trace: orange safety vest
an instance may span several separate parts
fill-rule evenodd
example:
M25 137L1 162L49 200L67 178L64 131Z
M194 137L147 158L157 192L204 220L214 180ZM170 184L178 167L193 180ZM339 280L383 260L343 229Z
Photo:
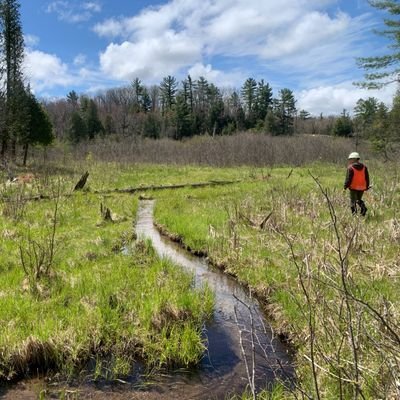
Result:
M365 167L364 165L360 171L352 166L350 167L353 171L353 177L351 182L349 188L353 190L365 191L367 189L367 185L365 173Z

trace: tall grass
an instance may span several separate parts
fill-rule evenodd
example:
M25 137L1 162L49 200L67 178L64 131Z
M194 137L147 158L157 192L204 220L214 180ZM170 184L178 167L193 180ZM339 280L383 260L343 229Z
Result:
M140 360L150 367L196 364L203 354L204 346L201 331L204 321L212 314L213 296L208 288L193 289L191 276L166 260L159 259L149 244L133 244L134 233L133 226L138 200L128 196L101 196L84 193L57 197L57 216L54 211L54 199L25 203L23 218L14 218L7 212L7 201L14 201L9 191L0 210L4 216L0 219L0 379L11 379L34 374L38 371L60 371L66 376L78 373L88 365L96 365L91 369L94 376L112 370L111 378L129 374L134 360ZM54 246L51 251L51 269L47 269L47 265L37 264L39 251L32 243L40 243L41 237L46 241L49 228ZM112 213L112 221L104 221L100 212L100 203L109 207ZM32 291L32 277L27 268L28 258L33 263L34 287ZM50 250L43 246L45 252Z
M48 163L55 159L60 166L60 160L64 160L63 165L70 167L72 161L85 160L89 155L95 160L103 162L114 162L130 164L142 163L180 165L197 165L219 167L225 167L242 165L257 166L290 165L297 166L312 162L317 160L336 163L341 162L355 146L353 140L335 137L309 135L289 137L274 137L263 134L240 133L232 136L218 136L214 138L208 136L196 137L183 141L177 141L170 139L151 140L138 137L129 137L113 136L79 144L75 147L59 144L46 152ZM357 147L364 157L370 152L366 143ZM41 162L42 158L41 152L36 152L32 156L37 162Z
M312 165L308 168L273 168L266 179L227 187L203 189L189 193L185 191L160 193L156 210L157 221L179 237L192 248L206 250L211 260L251 287L265 303L266 308L275 321L275 327L291 339L298 349L297 356L298 387L294 397L303 395L312 398L394 398L400 394L397 382L400 371L399 330L399 245L397 204L400 199L400 183L397 164L381 165L372 163L370 167L374 186L365 196L369 211L366 218L351 216L347 195L342 189L344 169L326 164Z

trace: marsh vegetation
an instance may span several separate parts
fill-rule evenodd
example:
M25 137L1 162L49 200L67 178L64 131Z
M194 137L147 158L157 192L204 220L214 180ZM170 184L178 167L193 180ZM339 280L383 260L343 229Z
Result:
M249 394L239 394L243 398L367 398L396 398L399 394L399 303L398 296L400 223L396 206L399 202L400 186L397 162L383 164L372 158L369 162L374 188L365 195L369 211L366 218L352 216L342 186L344 166L333 162L301 162L292 158L288 163L223 167L210 166L130 163L128 155L104 162L96 152L98 143L82 154L64 153L63 162L49 153L46 159L36 155L29 171L15 167L16 175L29 172L35 176L30 183L3 184L1 188L0 337L0 372L2 381L38 374L57 374L64 381L90 373L91 379L119 380L132 373L132 367L138 360L151 369L196 365L203 356L206 345L202 332L203 323L212 317L215 297L209 287L194 288L192 276L167 260L159 258L149 242L137 240L134 228L139 196L156 198L155 217L158 227L195 252L206 254L211 263L235 278L259 299L270 318L275 332L295 349L295 384L278 386L272 391L253 393L249 382ZM219 181L236 181L230 185L156 191L140 191L141 186ZM82 191L73 192L74 185L85 170L90 171L88 183ZM333 158L338 159L343 150L337 146L329 148ZM133 187L139 189L132 195L113 191ZM110 219L104 219L104 208L111 210ZM218 157L209 156L209 164L218 163ZM161 154L170 154L168 145ZM230 157L239 156L234 150Z

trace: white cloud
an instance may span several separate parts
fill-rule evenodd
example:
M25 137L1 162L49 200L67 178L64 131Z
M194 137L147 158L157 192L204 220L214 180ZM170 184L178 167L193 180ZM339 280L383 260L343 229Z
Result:
M235 88L238 86L238 82L244 82L246 78L246 74L240 71L226 72L222 70L214 69L211 64L205 65L201 63L196 63L188 69L188 73L192 78L196 80L200 77L204 77L208 82L213 83L220 88Z
M26 46L30 47L34 47L38 45L40 41L39 37L30 34L26 34L25 36L24 34L24 42Z
M337 0L270 0L262 2L258 0L204 0L200 2L193 0L173 0L163 5L145 9L137 15L127 18L113 18L96 25L93 29L100 37L121 38L122 42L112 42L100 55L101 68L106 73L118 79L131 79L133 75L142 78L160 78L168 74L178 73L185 68L190 71L214 57L228 57L242 62L251 56L253 62L263 63L267 75L268 71L281 70L284 65L289 75L298 71L309 75L324 76L324 70L328 67L330 76L343 73L349 62L343 63L345 57L354 59L354 54L350 55L354 43L363 33L366 22L363 18L352 18L343 12L332 16L323 10L328 4L335 4ZM250 67L247 74L251 73Z
M303 90L296 94L298 110L305 109L314 115L318 115L322 112L325 116L330 115L339 114L344 109L352 113L357 101L361 98L366 99L369 97L374 97L390 106L397 87L393 85L388 86L382 90L370 90L357 88L349 81L335 85L314 87L314 88Z
M122 35L124 31L124 24L119 21L115 19L112 18L107 20L102 23L96 24L92 30L96 33L101 37L113 38L115 37L122 36Z
M101 68L104 73L114 78L123 80L138 77L151 80L158 79L169 74L174 74L182 68L195 62L201 58L201 47L187 37L167 30L162 37L144 40L136 43L126 41L121 44L110 44L100 57Z
M86 55L82 54L79 54L74 58L73 63L75 65L81 65L85 64L87 59Z
M102 8L100 4L95 2L85 2L83 3L82 4L82 8L86 10L98 13L101 12Z
M70 23L78 23L87 21L91 19L94 13L99 13L102 9L100 3L94 1L86 2L82 2L61 0L57 0L50 3L47 7L46 12L51 13L55 13L60 21L64 21Z
M60 60L57 56L49 54L36 50L30 50L28 49L25 54L24 64L24 68L26 75L31 83L34 90L42 91L59 85L62 86L67 86L74 83L74 78L69 71L67 65Z

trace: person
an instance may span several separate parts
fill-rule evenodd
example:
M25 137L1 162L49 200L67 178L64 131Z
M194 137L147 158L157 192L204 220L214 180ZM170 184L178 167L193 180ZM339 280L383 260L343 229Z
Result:
M357 213L357 204L360 208L360 215L365 216L367 211L367 207L362 199L364 191L368 190L370 186L369 177L369 173L367 168L364 164L360 162L360 156L358 152L351 152L348 157L348 166L345 180L344 185L344 190L349 189L350 193L350 202L352 215Z

